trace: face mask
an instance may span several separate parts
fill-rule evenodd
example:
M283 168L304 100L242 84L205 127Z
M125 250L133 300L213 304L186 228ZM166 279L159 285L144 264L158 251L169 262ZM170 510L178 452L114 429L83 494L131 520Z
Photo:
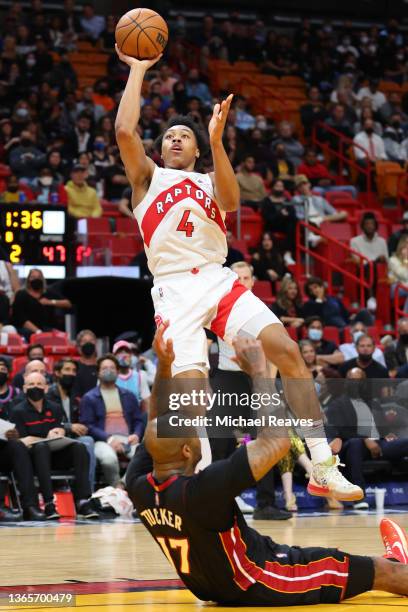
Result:
M104 371L106 372L101 372L99 376L100 381L104 383L112 383L116 382L117 378L117 375L115 371Z
M28 67L34 67L36 64L36 60L34 59L27 59L27 63L26 61Z
M43 388L39 387L31 387L27 389L26 394L27 398L33 401L39 401L44 399L45 391Z
M394 121L393 120L392 125L395 129L399 129L401 125L400 121Z
M265 130L267 129L267 122L262 120L260 121L258 121L257 126L258 129Z
M127 357L119 357L118 360L119 366L122 368L126 368L130 366L129 361Z
M7 382L8 378L8 373L4 372L0 372L0 386L2 386Z
M62 387L67 390L70 390L73 386L76 377L77 376L73 375L63 374L65 375L62 375L59 381Z
M29 111L25 108L19 108L16 112L17 117L22 118L27 118L29 115Z
M8 190L8 191L12 193L16 193L18 190L18 185L9 185Z
M44 187L50 187L53 181L52 177L46 176L39 179L40 184Z
M308 336L310 340L315 341L320 341L323 335L323 331L319 329L314 328L310 328L308 331Z
M373 134L374 130L373 128L367 128L366 127L365 132L370 135Z
M404 333L406 334L400 334L399 338L401 342L405 345L408 345L408 333Z
M284 191L282 190L278 190L274 189L273 191L272 189L272 194L276 197L280 197L284 195Z
M43 279L37 278L30 281L30 285L33 290L38 291L42 290L44 288L44 284L42 280Z
M371 361L372 357L372 355L370 354L359 354L359 360L363 363L368 363Z
M364 332L362 331L355 331L352 335L354 344L356 344L359 338L364 335Z
M95 142L94 149L97 151L104 151L105 149L105 144L101 142L97 142L96 144Z
M22 139L21 141L21 145L24 147L28 147L32 146L32 141L29 139Z
M84 343L81 347L81 350L82 352L85 357L89 357L93 355L94 354L96 349L96 345L95 344L91 342L86 342L88 343Z

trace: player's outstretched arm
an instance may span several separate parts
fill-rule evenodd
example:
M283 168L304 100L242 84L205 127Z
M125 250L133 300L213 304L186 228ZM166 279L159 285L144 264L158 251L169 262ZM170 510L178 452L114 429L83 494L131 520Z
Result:
M169 397L172 375L171 366L175 358L172 341L169 337L166 341L163 336L169 325L169 321L166 321L160 325L156 331L152 346L157 356L158 360L157 368L151 395L150 398L150 403L148 417L148 421L152 420L165 413L169 410Z
M115 124L116 136L122 159L125 166L127 176L133 187L144 184L149 182L154 170L154 162L146 156L143 144L136 130L140 118L141 90L145 72L160 59L161 55L151 60L140 60L123 54L116 45L116 51L120 59L130 66L130 74L119 106Z
M213 180L215 188L215 194L220 207L223 211L230 212L237 210L240 200L240 192L238 183L232 166L223 145L222 138L225 125L233 96L231 93L227 99L214 106L213 114L208 127L210 143L212 154L214 167Z
M266 410L258 411L257 417L264 416L266 420L265 426L258 430L257 438L247 444L248 461L254 478L257 482L289 451L290 445L289 437L285 428L270 427L268 420L271 410L266 406ZM233 344L236 354L235 360L244 371L253 379L253 394L268 394L272 401L272 396L275 392L272 382L268 375L266 358L260 340L238 337L234 339Z

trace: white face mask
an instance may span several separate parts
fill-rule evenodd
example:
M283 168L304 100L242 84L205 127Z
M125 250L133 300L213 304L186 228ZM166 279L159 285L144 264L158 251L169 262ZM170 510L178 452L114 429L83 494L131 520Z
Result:
M43 187L50 187L53 181L52 177L48 176L47 176L40 178L39 181Z

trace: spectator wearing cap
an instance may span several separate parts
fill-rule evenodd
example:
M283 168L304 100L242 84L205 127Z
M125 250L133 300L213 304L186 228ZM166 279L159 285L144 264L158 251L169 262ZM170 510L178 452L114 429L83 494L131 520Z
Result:
M97 382L97 355L96 344L97 338L93 331L85 329L77 333L76 342L77 349L80 356L77 362L78 366L78 369L73 389L74 396L81 397L96 386Z
M400 222L402 228L392 233L388 240L388 252L390 256L394 254L397 248L400 239L404 236L408 237L408 211L405 211Z
M119 372L117 380L118 387L132 392L137 398L143 412L147 414L149 407L149 399L151 394L146 373L142 368L137 370L132 368L132 355L133 345L125 340L120 340L113 345L112 351L118 361L119 367Z
M325 199L321 196L313 194L310 181L305 175L298 175L295 179L296 188L297 192L291 202L295 207L296 215L298 220L307 222L318 227L324 222L335 222L342 221L348 217L346 211L338 211ZM309 241L312 246L317 245L321 238L315 234L309 234Z
M68 196L68 211L70 215L77 218L86 217L98 217L102 215L102 208L96 190L88 185L86 179L86 170L82 165L76 164L71 171L71 180L67 183L66 188Z
M134 370L142 370L146 373L148 386L152 388L156 374L157 369L155 364L156 356L150 349L143 354L141 352L142 339L137 331L126 331L116 338L115 342L122 340L124 340L130 344L132 352L131 359L131 365Z
M56 438L62 438L66 435L63 425L64 417L62 409L45 398L48 387L44 376L38 372L33 372L25 377L24 384L25 399L12 411L11 419L15 424L22 442L29 448L35 472L39 481L39 487L44 499L45 506L44 510L46 519L59 519L53 500L54 496L51 478L51 469L73 469L74 475L73 493L78 514L83 518L94 518L98 517L91 507L89 500L91 493L88 474L89 468L89 457L84 445L73 440L62 449L52 451L47 441Z
M107 354L97 360L97 370L99 385L92 389L82 397L80 404L80 422L86 425L89 433L95 440L95 455L101 466L106 483L113 486L118 485L120 477L118 456L130 458L134 453L137 445L142 438L145 426L145 420L137 398L135 394L118 386L117 381L120 369L118 361L114 355Z

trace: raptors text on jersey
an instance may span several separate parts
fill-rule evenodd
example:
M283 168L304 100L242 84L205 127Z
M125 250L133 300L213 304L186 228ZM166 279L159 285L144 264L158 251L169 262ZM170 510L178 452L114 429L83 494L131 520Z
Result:
M152 179L148 192L134 211L144 242L149 268L155 277L178 272L189 271L209 263L224 263L227 253L225 218L225 213L221 211L215 199L211 178L205 174L156 167Z

